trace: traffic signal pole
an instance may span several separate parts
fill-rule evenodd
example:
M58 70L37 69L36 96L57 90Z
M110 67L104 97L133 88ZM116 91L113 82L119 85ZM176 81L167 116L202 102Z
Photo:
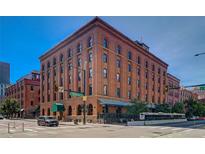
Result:
M83 124L86 125L86 104L84 99L83 102ZM85 86L86 82L86 70L85 69L83 70L84 74L83 72L84 76L84 96L86 96L86 84Z

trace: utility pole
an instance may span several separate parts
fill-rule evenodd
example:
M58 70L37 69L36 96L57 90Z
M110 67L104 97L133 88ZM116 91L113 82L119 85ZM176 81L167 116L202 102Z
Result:
M84 96L86 96L86 73L87 61L85 61L84 66L83 72L84 76L84 84L83 82L84 88ZM86 102L85 101L87 100L83 99L83 124L86 125Z

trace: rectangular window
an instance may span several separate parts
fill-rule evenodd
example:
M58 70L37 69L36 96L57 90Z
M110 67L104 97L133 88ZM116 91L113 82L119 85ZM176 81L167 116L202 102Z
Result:
M116 63L117 68L120 68L120 60L118 59L117 58Z
M106 63L108 62L108 58L107 54L104 53L103 56L103 62Z
M103 77L106 78L108 77L107 69L105 67L103 70Z
M140 64L141 62L140 56L138 56L137 63Z
M121 46L119 44L116 48L116 52L117 54L121 54Z
M82 58L78 58L77 63L79 68L80 66L81 68L81 62L82 64L81 59Z
M132 55L131 51L128 51L128 59L131 60L132 59Z
M81 71L79 69L78 74L78 81L81 81Z
M108 48L108 42L106 38L104 38L103 42L103 46L104 48Z
M60 67L60 72L63 73L64 69L62 65Z
M131 64L128 64L128 72L131 72Z
M103 93L106 97L108 95L107 86L108 85L104 85L103 89Z
M128 77L128 85L131 85L131 77Z
M90 84L89 87L89 95L92 95L92 84Z
M31 85L30 90L33 91L34 89L33 85L32 87Z
M89 68L89 78L92 78L92 68Z
M88 56L89 62L92 62L93 58L92 52L89 52L89 58Z
M119 97L120 97L120 88L117 88L116 91L116 96Z
M118 72L116 75L116 79L119 83L120 81L120 74Z
M146 70L145 75L146 80L148 77L148 72Z

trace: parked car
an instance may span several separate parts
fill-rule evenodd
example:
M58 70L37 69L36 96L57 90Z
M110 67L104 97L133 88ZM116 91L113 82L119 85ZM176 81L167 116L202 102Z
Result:
M59 125L59 121L54 117L50 116L40 116L37 120L37 124L40 126L58 126Z
M0 120L3 120L4 119L3 115L0 114Z
M205 117L200 117L197 119L201 120L205 120Z
M187 119L189 121L199 120L199 117L198 116L194 116Z

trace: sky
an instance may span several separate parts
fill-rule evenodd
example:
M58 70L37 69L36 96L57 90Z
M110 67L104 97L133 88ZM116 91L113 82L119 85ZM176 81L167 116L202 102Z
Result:
M149 46L151 52L164 61L169 64L168 71L169 72L181 80L181 85L185 86L205 83L205 54L197 57L193 56L197 53L205 52L205 17L111 17L107 16L105 17L100 17L115 28L133 40L141 40ZM62 40L69 36L81 27L94 18L94 17L68 17L0 17L0 61L6 62L10 63L11 71L11 83L15 83L19 78L33 70L39 70L40 66L39 57Z

